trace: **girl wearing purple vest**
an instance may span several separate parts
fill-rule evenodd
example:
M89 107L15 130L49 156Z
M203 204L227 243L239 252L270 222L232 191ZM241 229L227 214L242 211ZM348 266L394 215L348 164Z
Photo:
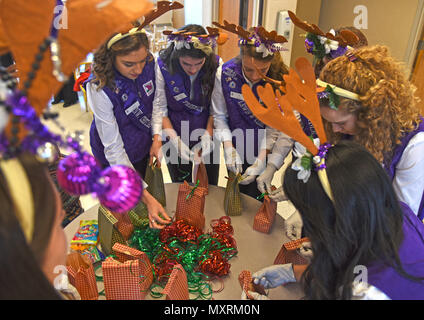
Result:
M255 198L262 194L257 188L256 178L265 168L266 155L262 151L272 148L267 135L266 126L254 116L245 102L241 90L243 84L248 84L257 97L256 87L265 85L264 75L275 80L283 81L283 75L289 72L283 61L280 52L283 47L275 42L277 49L272 51L265 47L265 41L259 46L255 45L255 41L249 39L255 39L257 45L262 39L253 29L248 40L243 38L239 41L240 51L239 55L217 69L214 91L212 95L212 109L215 127L218 137L223 143L225 160L228 170L234 173L244 173L243 179L240 183L240 191Z
M177 32L168 35L170 45L159 53L156 70L156 91L153 103L153 144L150 151L151 161L155 158L160 160L164 152L168 169L173 182L192 181L192 172L193 162L197 163L201 161L205 163L209 184L216 185L218 181L219 165L219 146L215 149L213 135L213 121L210 115L210 104L216 70L219 64L220 59L213 51L218 34L214 35L209 35L201 25L186 25ZM169 140L167 144L162 147L162 140Z
M298 178L298 172L290 166L285 172L283 186L284 192L300 213L303 220L305 235L311 240L312 256L308 266L287 264L267 267L253 274L254 282L259 283L269 289L291 282L299 281L303 288L306 299L364 299L368 300L395 299L424 299L424 226L406 204L398 201L390 180L378 161L362 147L352 141L343 141L329 149L326 158L326 170L333 197L333 202L326 194L316 170L312 169L310 177L306 183ZM252 293L256 299L267 299L267 297Z
M418 99L415 93L415 88L407 79L399 63L389 55L387 47L378 45L358 49L349 54L337 58L329 62L323 69L317 82L320 87L329 87L321 98L321 112L329 139L333 142L337 142L342 139L349 138L363 146L382 164L391 178L393 187L400 201L405 202L422 221L424 217L424 123L418 109Z
M94 157L105 167L118 164L133 167L143 178L149 158L149 151L152 143L151 130L152 105L155 89L155 63L152 55L149 51L149 41L143 29L139 30L135 28L126 33L115 35L100 47L94 55L93 71L94 79L87 83L87 99L94 116L90 131L90 143ZM164 209L157 200L152 197L148 191L144 190L142 200L147 206L149 212L150 226L154 228L163 228L169 218ZM160 213L164 218L159 217Z

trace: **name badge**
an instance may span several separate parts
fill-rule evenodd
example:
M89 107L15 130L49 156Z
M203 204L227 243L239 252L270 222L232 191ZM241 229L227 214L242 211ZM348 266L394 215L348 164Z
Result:
M188 96L184 93L180 93L182 94L179 94L175 96L174 97L175 100L178 101L179 101L187 97Z
M141 104L137 101L130 106L130 107L125 110L126 115L128 115L138 108L140 105Z
M243 97L242 93L235 92L231 91L230 93L230 97L233 98L244 101L244 97Z

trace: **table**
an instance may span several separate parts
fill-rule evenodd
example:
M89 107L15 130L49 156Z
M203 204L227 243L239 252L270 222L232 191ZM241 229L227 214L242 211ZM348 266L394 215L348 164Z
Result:
M242 270L248 270L254 272L272 264L283 243L289 241L284 232L284 219L277 213L275 221L270 233L266 234L253 230L253 220L256 213L261 205L261 202L249 196L242 194L241 198L243 209L242 215L231 217L231 222L234 229L234 237L237 243L238 255L229 260L231 267L229 275L223 277L224 283L224 290L213 294L213 298L217 300L239 300L241 296L241 288L237 278ZM206 197L204 214L206 219L205 232L210 228L210 221L221 217L225 215L223 203L225 188L209 185L209 193ZM300 299L303 295L300 285L296 283L285 285L270 290L269 295L270 299ZM64 229L69 243L79 226L80 220L84 220L97 219L98 211L98 204L85 212L73 221ZM166 209L169 216L173 216L175 212L179 183L165 184L166 199L167 203ZM214 281L213 289L217 289L220 285L219 281ZM99 283L99 291L104 287ZM150 294L145 298L150 299Z

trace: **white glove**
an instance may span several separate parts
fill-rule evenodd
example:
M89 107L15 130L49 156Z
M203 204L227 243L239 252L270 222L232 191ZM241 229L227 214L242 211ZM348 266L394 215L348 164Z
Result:
M254 300L269 300L271 299L264 295L262 295L256 292L248 291L249 295L253 297ZM243 289L241 297L241 300L250 300L247 296Z
M181 159L183 164L188 164L189 162L194 160L194 154L187 145L183 142L181 140L179 136L170 139L170 141L175 148L178 152L178 154Z
M289 264L277 265L273 265L262 269L254 273L252 276L254 283L257 284L262 285L265 289L274 288L284 284L292 282L296 282L296 279L294 275L293 266L290 262Z
M303 222L299 212L296 210L290 217L286 219L285 224L286 236L292 240L297 240L301 238L301 234L303 225Z
M242 180L240 182L241 185L245 185L249 184L255 180L257 176L261 174L264 171L265 167L265 162L257 158L254 163L249 167L246 170L242 176Z
M233 147L226 147L228 148L224 148L224 155L227 168L230 171L237 175L237 174L242 172L242 161L235 148Z
M282 186L277 189L273 191L268 195L270 199L271 199L276 202L287 201L288 199L284 192L283 188Z
M196 162L201 162L198 155L200 150L202 151L201 155L202 159L205 159L212 152L214 148L214 144L212 138L208 133L203 134L200 139L201 141L195 145L192 149L193 155L194 153L195 159L199 159L199 161ZM210 160L209 162L203 161L205 163L210 163Z
M309 242L304 242L298 250L299 254L305 258L309 260L311 260L313 256L312 245L311 247L311 242L307 241Z
M277 170L277 168L273 165L269 163L268 164L263 172L257 179L257 187L260 192L263 193L267 192L269 194L273 193L272 192L272 188L271 183L274 175Z

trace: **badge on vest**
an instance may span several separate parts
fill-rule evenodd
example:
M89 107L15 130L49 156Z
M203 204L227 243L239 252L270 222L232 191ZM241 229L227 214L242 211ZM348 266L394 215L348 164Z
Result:
M230 97L233 98L244 101L244 97L243 97L242 93L238 93L238 92L231 91L230 93Z
M174 96L174 99L177 101L179 101L187 97L187 96L184 92L178 95Z
M154 91L154 85L152 80L148 81L147 83L143 84L143 87L147 96L150 96Z

